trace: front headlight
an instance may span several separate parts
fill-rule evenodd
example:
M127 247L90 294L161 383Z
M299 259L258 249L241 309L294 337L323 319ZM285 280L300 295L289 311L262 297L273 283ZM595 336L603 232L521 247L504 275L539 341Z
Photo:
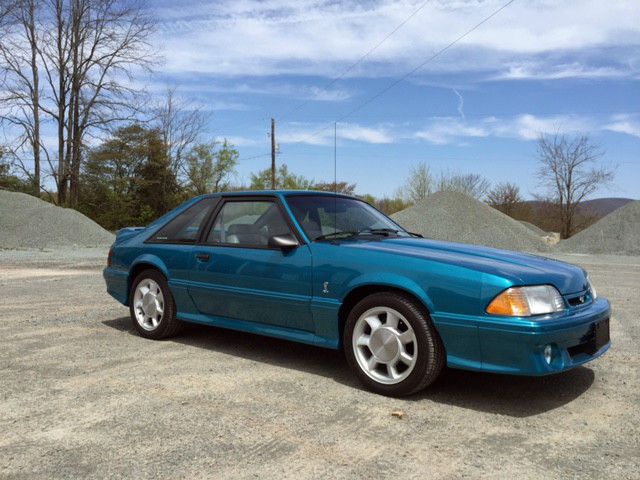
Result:
M565 307L563 299L557 289L549 285L543 285L539 286L535 286L515 287L507 289L494 298L487 308L485 312L496 315L526 317L535 315L539 315L562 311Z
M591 294L592 300L594 300L597 298L597 294L596 290L591 281L588 275L586 278L588 284L588 288Z

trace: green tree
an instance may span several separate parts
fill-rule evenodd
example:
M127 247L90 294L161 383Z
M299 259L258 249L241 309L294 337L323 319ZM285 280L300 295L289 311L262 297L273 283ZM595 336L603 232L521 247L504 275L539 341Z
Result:
M276 185L277 189L307 190L312 188L315 182L301 175L297 175L290 173L286 164L282 164L277 170L276 175ZM250 188L253 190L266 190L271 188L271 169L266 169L255 174L251 174L251 183Z
M112 136L90 152L84 165L82 173L80 210L106 228L112 230L127 226L147 223L175 206L177 202L178 184L171 171L161 135L158 130L148 129L138 124L133 124L115 131Z
M356 183L350 184L344 181L338 182L321 182L315 183L312 187L313 190L326 191L331 192L335 192L344 194L349 195L353 195L355 191L356 187Z
M207 193L225 190L229 188L230 180L235 171L238 161L238 151L225 139L219 149L217 142L196 145L187 156L187 178L189 190L194 194L199 195Z
M34 189L32 183L12 173L11 164L5 160L6 152L0 145L0 189L3 189L27 193L34 193Z

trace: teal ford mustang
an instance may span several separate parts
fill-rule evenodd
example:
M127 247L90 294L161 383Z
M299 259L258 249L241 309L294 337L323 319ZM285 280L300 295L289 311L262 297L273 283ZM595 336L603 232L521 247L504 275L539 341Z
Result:
M597 295L585 271L576 266L537 256L469 245L432 241L408 232L368 204L355 198L323 192L271 191L212 194L194 198L144 228L126 228L118 232L104 274L109 294L129 308L133 324L141 336L158 340L176 334L183 322L194 322L270 336L333 349L343 349L351 368L367 388L382 394L398 396L411 394L434 382L444 366L481 371L525 375L544 375L563 371L599 357L609 348L609 302Z

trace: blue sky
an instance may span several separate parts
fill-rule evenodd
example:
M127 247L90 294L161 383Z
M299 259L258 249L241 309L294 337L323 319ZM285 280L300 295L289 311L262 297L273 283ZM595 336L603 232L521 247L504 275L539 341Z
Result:
M370 102L374 96L503 5L504 1L483 0L418 1L313 1L253 0L181 2L160 0L152 4L159 26L154 43L165 59L159 73L148 79L152 93L174 85L183 99L210 112L209 137L231 139L241 152L238 181L247 181L251 172L269 166L270 157L250 158L270 152L269 118L277 118L278 162L284 162L295 172L319 180L333 179L333 122L338 120L338 178L357 183L357 192L392 196L405 181L409 167L424 160L436 175L441 171L483 174L492 181L515 181L527 197L539 191L536 180L536 138L540 132L587 133L603 148L602 163L617 166L616 184L595 196L625 196L640 199L640 4L636 1L589 1L517 0L419 71ZM347 70L375 45L380 45L355 67ZM383 43L379 43L413 13L417 12ZM370 100L354 114L347 114Z

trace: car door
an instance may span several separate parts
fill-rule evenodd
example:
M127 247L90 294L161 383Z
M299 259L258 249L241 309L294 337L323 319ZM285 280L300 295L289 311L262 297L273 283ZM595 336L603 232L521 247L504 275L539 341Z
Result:
M278 199L274 197L232 197L224 199L199 244L194 247L190 283L190 294L199 312L204 315L249 321L307 331L313 331L314 327L310 310L312 271L311 253L307 245L301 242L298 247L285 250L269 246L269 238L274 235L293 234L300 239Z

